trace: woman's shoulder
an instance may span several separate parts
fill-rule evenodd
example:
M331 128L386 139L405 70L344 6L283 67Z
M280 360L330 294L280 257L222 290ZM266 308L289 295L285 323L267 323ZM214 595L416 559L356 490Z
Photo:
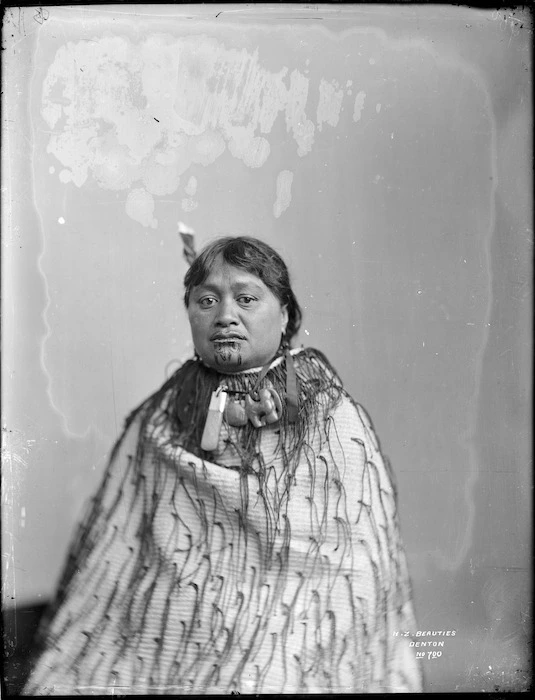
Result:
M334 386L338 389L341 402L347 412L352 415L357 417L358 421L368 430L372 433L374 433L372 421L367 411L362 404L349 393L344 386L342 380L335 368L323 352L315 348L310 347L302 348L291 350L298 373L303 372L324 380L324 383L330 386Z
M294 366L300 388L300 394L305 403L310 400L320 404L328 411L333 410L343 397L345 393L342 381L334 367L327 358L324 353L315 348L307 347L291 351Z
M340 386L342 386L342 382L336 370L324 353L316 348L308 347L301 347L290 351L294 361L297 371L302 370L315 371L324 375L335 381Z

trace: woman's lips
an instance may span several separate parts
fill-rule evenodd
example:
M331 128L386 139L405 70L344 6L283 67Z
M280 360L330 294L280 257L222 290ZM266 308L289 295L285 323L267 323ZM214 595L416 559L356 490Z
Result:
M244 336L236 334L230 335L218 334L214 334L210 339L211 341L216 342L224 342L222 343L230 342L234 342L242 340L246 340Z
M235 348L240 346L240 339L236 338L227 338L225 339L216 339L213 341L214 345L222 347L222 346L231 348Z

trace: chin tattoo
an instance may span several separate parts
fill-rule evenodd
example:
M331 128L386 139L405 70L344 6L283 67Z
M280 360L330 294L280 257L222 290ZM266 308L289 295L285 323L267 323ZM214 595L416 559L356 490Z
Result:
M241 345L237 342L227 342L223 343L215 343L215 354L214 356L216 365L226 365L232 363L241 366L242 362L241 351Z

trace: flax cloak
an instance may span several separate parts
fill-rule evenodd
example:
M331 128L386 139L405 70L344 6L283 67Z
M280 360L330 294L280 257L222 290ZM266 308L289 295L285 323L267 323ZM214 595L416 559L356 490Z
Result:
M252 387L259 369L226 376L204 367L198 359L188 361L153 395L131 414L113 451L103 481L73 542L54 604L40 631L42 650L23 694L153 694L416 692L422 689L421 671L408 644L415 625L411 588L399 527L394 481L366 411L346 393L338 376L323 354L311 348L292 352L299 393L299 419L289 423L286 407L280 422L263 428L222 426L218 449L207 454L200 449L200 436L211 391L223 383L236 398ZM284 396L287 363L282 356L274 361L263 382Z

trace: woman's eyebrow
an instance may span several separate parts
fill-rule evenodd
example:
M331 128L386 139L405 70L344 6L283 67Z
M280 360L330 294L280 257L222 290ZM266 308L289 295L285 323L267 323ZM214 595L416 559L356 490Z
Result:
M193 293L198 293L206 291L218 292L219 291L219 287L217 285L208 283L201 283L193 288Z
M254 291L257 293L263 293L263 288L259 285L252 281L237 281L232 285L232 289L234 292L247 291ZM221 287L217 284L213 283L202 283L193 289L196 293L207 291L218 293L221 291Z
M242 282L238 281L232 287L234 291L254 290L258 293L263 293L263 288L259 285L252 281L246 281Z

